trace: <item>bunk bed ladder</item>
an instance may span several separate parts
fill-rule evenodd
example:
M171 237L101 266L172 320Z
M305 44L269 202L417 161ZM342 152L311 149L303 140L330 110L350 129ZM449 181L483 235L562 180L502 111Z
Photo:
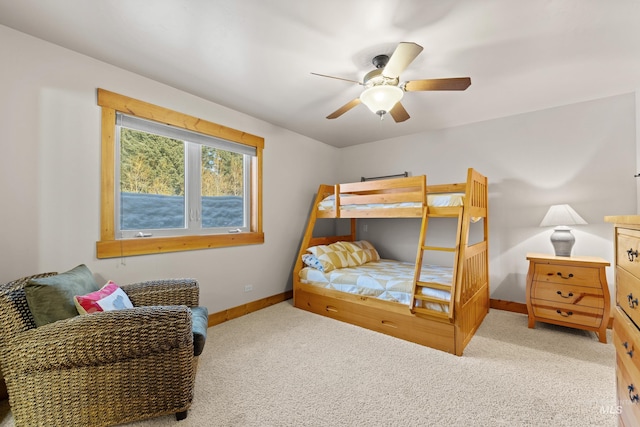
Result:
M413 294L410 306L413 314L423 315L452 320L454 317L454 308L455 296L452 291L457 280L455 268L451 284L444 284L436 282L424 281L420 281L423 265L425 252L430 251L453 252L455 265L459 263L460 249L460 237L462 232L463 216L463 209L460 209L457 218L456 241L455 247L428 246L426 242L429 218L428 206L423 208L422 221L415 266ZM449 301L435 296L428 296L423 293L429 290L441 290L449 292L450 296ZM448 312L432 308L428 307L443 307L447 306Z

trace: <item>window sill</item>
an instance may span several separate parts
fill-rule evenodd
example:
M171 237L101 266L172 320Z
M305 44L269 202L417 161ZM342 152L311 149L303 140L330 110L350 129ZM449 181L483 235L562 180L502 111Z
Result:
M156 237L114 240L105 240L96 242L97 257L99 259L162 253L206 249L222 247L236 246L258 244L264 243L264 233L249 233L210 235L200 235L173 237Z

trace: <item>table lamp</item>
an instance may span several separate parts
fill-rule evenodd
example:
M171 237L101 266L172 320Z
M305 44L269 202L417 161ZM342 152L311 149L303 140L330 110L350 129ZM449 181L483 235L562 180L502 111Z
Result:
M575 242L575 238L571 232L570 225L584 225L588 223L572 208L568 204L552 205L540 223L540 227L556 226L553 232L550 239L555 251L556 256L570 257L573 246Z

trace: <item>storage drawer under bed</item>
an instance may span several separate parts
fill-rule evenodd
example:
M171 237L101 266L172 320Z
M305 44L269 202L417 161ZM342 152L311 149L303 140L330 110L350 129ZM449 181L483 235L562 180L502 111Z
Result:
M411 314L409 307L393 302L383 302L391 308L386 310L380 308L380 301L374 301L371 306L366 305L367 297L349 294L345 294L338 298L306 291L302 288L295 291L295 306L311 312L386 334L451 353L455 353L455 326L450 323L421 317ZM401 312L406 307L406 315Z

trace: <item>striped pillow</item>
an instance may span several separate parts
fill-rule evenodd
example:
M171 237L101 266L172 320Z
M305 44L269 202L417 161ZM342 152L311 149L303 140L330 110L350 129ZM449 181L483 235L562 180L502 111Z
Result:
M352 267L358 265L351 253L343 244L343 242L338 242L328 245L319 245L308 248L307 251L314 255L322 265L324 273L341 268Z

